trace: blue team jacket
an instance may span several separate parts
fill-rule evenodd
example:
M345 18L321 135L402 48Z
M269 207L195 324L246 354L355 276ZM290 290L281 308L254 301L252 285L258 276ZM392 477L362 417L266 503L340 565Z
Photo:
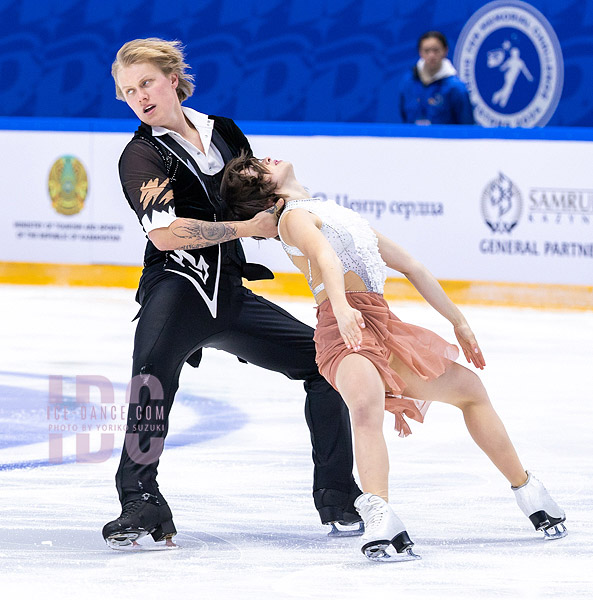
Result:
M399 99L399 110L401 121L405 123L438 124L475 124L473 110L465 84L460 79L453 75L437 80L425 86L419 78L416 66L402 81Z

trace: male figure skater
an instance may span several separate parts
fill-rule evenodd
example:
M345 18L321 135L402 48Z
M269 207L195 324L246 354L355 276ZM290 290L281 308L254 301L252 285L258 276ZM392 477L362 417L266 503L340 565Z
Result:
M137 298L141 305L134 345L130 409L128 415L126 441L115 480L122 508L121 516L103 526L103 537L112 548L128 546L147 533L170 545L176 530L170 509L156 482L158 464L168 427L168 420L183 363L198 367L204 346L234 353L240 360L285 374L288 378L304 380L306 394L305 412L313 447L314 472L313 495L322 523L355 523L360 521L352 502L361 493L352 476L352 447L349 414L342 399L316 370L313 330L279 307L243 287L241 278L256 279L274 277L264 266L246 263L238 237L274 237L277 233L275 214L263 212L247 222L224 221L226 209L219 192L224 164L243 150L250 151L248 140L231 119L208 116L181 105L193 92L192 76L188 74L180 43L153 38L128 41L119 51L112 68L118 98L125 100L142 123L120 157L119 170L124 193L149 238Z

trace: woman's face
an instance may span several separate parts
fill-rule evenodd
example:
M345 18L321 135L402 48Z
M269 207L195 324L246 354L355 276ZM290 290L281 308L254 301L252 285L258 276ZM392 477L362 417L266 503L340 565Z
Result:
M276 191L280 192L286 182L292 180L294 176L293 166L290 162L267 157L262 159L257 159L264 168L266 172L263 176L265 181L269 181L275 184ZM258 177L258 173L253 168L247 168L244 172L249 175L256 177Z
M436 73L441 68L442 60L447 56L447 50L443 45L439 39L430 37L423 40L421 43L419 51L420 56L425 62L425 69L430 73Z
M294 175L293 167L292 163L278 159L274 159L267 157L260 160L265 167L269 174L269 180L275 184L277 190L281 190L285 183L293 179Z
M127 103L141 121L154 126L165 126L170 120L176 108L180 103L176 91L179 77L175 74L166 75L156 66L147 62L143 62L120 68L117 74L118 84Z

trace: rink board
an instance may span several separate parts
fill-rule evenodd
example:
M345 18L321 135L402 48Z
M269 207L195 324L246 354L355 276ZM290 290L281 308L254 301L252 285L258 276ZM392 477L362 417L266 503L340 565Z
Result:
M427 128L391 127L386 135L377 135L377 128L344 128L339 135L315 135L312 123L306 134L288 135L245 126L255 153L293 161L297 176L314 196L330 199L359 212L374 228L395 240L429 267L440 281L461 282L459 286L483 291L483 301L501 295L494 289L513 284L542 287L537 302L545 303L551 289L556 297L572 293L577 305L591 304L593 277L593 190L587 167L593 160L593 140L535 139L531 132L520 138L516 132L504 139L478 138L480 128L430 128L438 137L425 137ZM2 194L4 217L0 225L0 281L23 283L49 282L132 286L136 271L127 269L141 264L145 237L122 194L117 174L117 160L131 133L118 131L42 131L1 129L0 140L12 150L0 167L5 184ZM66 214L52 202L49 191L50 169L62 157L74 157L84 169L89 187L77 213ZM264 263L277 273L288 274L296 271L277 243L244 240L248 260ZM23 161L22 156L35 156L34 161ZM86 275L82 265L94 265ZM96 280L98 264L102 275Z
M440 284L454 303L578 310L593 310L593 286L507 283L497 282L440 280ZM89 286L136 288L141 274L141 267L117 265L73 265L38 263L0 263L0 283L44 285ZM277 298L312 299L311 293L304 277L299 273L276 273L274 280L245 281L246 285L256 293ZM422 301L421 295L406 279L387 278L384 295L388 300L401 301Z

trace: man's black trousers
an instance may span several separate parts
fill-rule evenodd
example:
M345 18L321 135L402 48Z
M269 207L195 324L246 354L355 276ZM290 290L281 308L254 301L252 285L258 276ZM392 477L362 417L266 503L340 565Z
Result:
M240 278L222 276L219 286L217 316L213 318L192 282L179 274L163 271L161 267L153 267L144 271L139 290L138 298L142 306L135 335L132 380L126 439L115 480L121 504L136 499L146 492L162 497L156 481L158 462L168 428L168 418L178 386L180 371L186 360L196 367L199 363L202 348L209 347L226 351L249 363L284 374L290 379L303 380L306 393L305 415L312 441L314 469L313 492L324 489L353 497L360 493L352 477L352 442L348 411L340 396L317 371L312 328L304 324L282 309L244 287Z

